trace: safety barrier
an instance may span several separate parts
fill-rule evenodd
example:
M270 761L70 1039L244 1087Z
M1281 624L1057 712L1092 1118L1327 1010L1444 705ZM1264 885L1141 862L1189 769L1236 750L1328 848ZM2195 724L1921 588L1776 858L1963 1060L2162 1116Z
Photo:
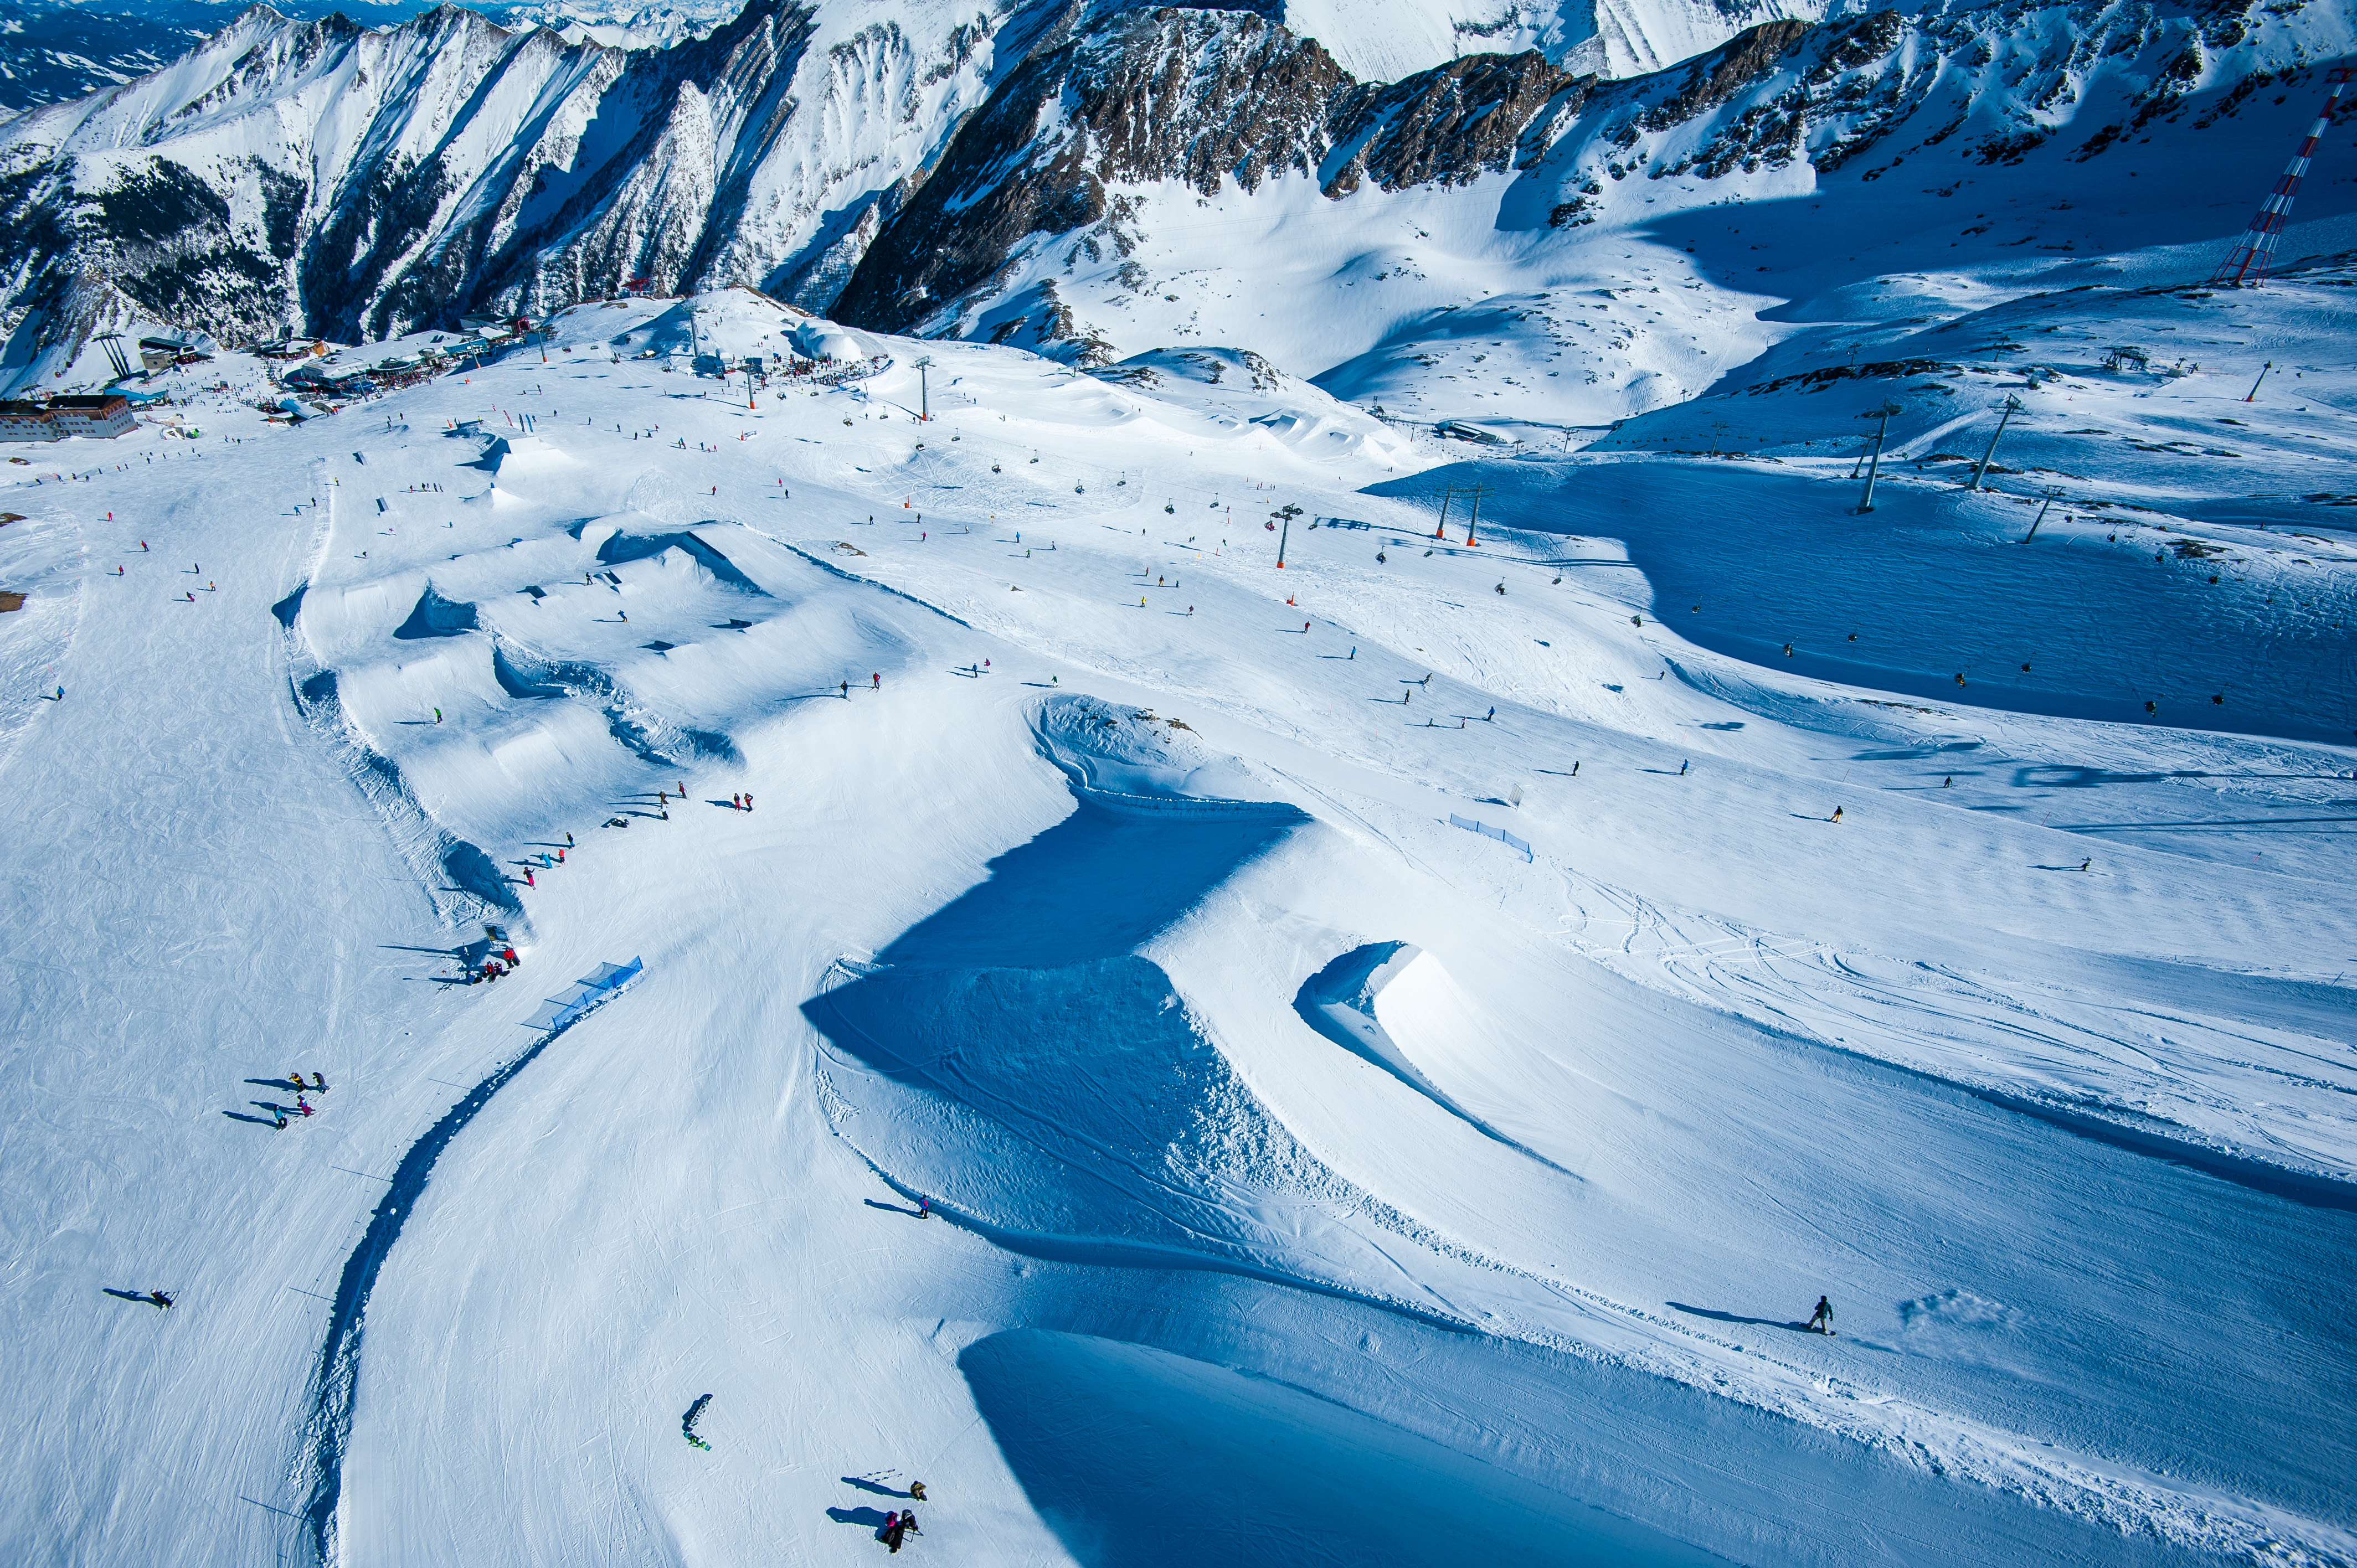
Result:
M594 973L576 982L560 996L548 999L522 1026L550 1033L559 1032L611 998L634 981L644 972L642 959L635 958L627 965L601 964Z
M1527 864L1534 859L1532 848L1528 842L1503 829L1491 826L1452 813L1448 820L1452 826L1472 832L1502 843L1522 854Z

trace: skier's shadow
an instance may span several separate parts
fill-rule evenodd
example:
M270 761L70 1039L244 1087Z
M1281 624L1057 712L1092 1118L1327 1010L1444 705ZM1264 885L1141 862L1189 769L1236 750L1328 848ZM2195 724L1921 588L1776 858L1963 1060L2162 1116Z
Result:
M1776 1327L1789 1331L1804 1333L1814 1332L1801 1321L1762 1319L1694 1306L1671 1301L1664 1304L1679 1312L1716 1321L1730 1324Z
M918 1210L870 1198L863 1201L869 1207L916 1219L921 1219L925 1216Z
M102 1287L103 1294L123 1301L153 1306L154 1303L145 1293L142 1292L122 1290L111 1287Z
M854 1525L871 1530L881 1530L888 1522L888 1515L873 1508L864 1506L851 1509L831 1508L825 1510L829 1518L838 1523Z
M911 1493L861 1477L845 1477L838 1478L845 1484L874 1495L896 1498L909 1498Z
M265 1127L275 1129L277 1124L274 1119L256 1116L232 1111L224 1111L222 1113L226 1118Z

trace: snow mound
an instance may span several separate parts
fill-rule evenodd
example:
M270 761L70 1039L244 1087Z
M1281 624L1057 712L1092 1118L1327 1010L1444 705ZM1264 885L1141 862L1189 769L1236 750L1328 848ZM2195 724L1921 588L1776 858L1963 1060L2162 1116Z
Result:
M1212 752L1183 721L1079 694L1059 694L1043 702L1034 725L1041 753L1066 773L1078 789L1103 793L1172 800L1199 800L1216 794L1245 799L1260 791L1254 780L1235 758Z
M527 435L494 437L487 446L480 466L492 473L505 475L549 472L571 461L563 451L542 437Z
M810 322L804 312L741 286L694 295L682 299L645 325L617 336L614 348L651 351L656 355L716 354L730 361L784 355L796 333Z
M1369 943L1343 954L1305 982L1295 1000L1296 1011L1318 1033L1389 1073L1490 1137L1558 1170L1562 1167L1496 1129L1454 1100L1420 1069L1402 1042L1402 1036L1444 1054L1485 1031L1473 1000L1459 988L1437 957L1404 941Z
M1314 1562L1473 1563L1522 1555L1533 1541L1546 1541L1545 1562L1608 1562L1640 1568L1722 1561L1645 1528L1295 1387L1144 1347L1073 1335L1017 1328L971 1345L958 1361L997 1446L1078 1562L1106 1561L1090 1547L1121 1541L1120 1562L1140 1568L1175 1568L1213 1561L1270 1566ZM1381 1507L1332 1507L1334 1498L1381 1498ZM1288 1455L1281 1467L1267 1464L1272 1451Z
M1089 373L1157 402L1205 416L1222 432L1263 432L1312 462L1366 456L1394 464L1412 458L1410 442L1374 416L1308 381L1285 372L1264 356L1246 349L1209 347L1151 349Z

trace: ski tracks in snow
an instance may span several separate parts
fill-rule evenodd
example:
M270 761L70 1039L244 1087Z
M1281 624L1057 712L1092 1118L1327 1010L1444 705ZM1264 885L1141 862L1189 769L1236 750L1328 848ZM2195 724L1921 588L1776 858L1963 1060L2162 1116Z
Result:
M2026 977L2000 976L1878 954L1838 951L1821 941L1780 937L1700 911L1674 909L1563 870L1571 901L1621 911L1617 918L1592 916L1567 940L1573 948L1637 983L1776 1030L1965 1087L2184 1143L2188 1152L2276 1164L2293 1176L2344 1185L2357 1176L2357 1066L2331 1040L2295 1028L2267 1026L2154 1000L2097 995ZM2185 965L2186 978L2251 979ZM1616 940L1597 940L1622 919L1629 929Z

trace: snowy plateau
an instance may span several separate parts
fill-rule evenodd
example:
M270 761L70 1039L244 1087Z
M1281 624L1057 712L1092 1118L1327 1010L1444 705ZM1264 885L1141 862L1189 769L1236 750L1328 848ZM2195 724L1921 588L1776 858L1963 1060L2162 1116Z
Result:
M34 1564L2357 1564L2357 89L2336 99L2262 285L2212 282L2357 54L2350 9L2320 0L1779 5L1318 0L1216 11L1038 0L753 0L741 10L426 11L387 26L248 9L147 74L0 119L0 393L131 393L127 434L0 443L0 1561ZM125 374L110 356L166 333L192 362Z

